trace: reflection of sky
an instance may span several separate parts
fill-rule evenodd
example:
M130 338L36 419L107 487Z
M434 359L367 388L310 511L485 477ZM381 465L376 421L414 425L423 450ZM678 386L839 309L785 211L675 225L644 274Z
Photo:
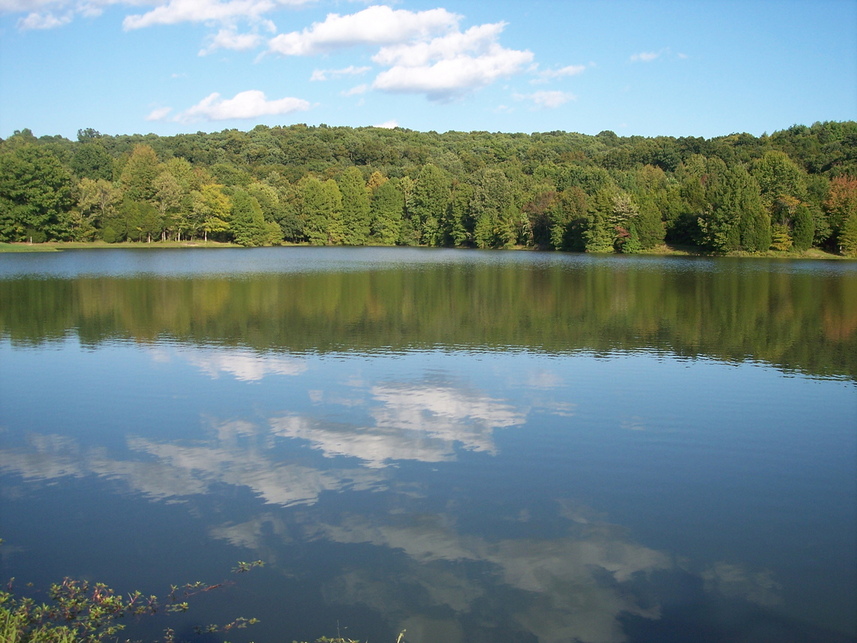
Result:
M328 456L351 456L359 458L371 467L378 467L391 460L418 460L424 462L439 462L454 459L456 444L470 451L496 452L493 436L494 429L524 424L525 416L506 403L475 391L460 390L449 385L438 385L431 382L420 382L413 384L387 384L371 386L368 405L373 424L364 426L326 423L299 416L287 416L270 420L274 433L280 436L305 439ZM318 393L312 397L316 403L348 405L349 401L334 398L330 403L323 394Z
M333 602L375 608L393 628L408 627L411 640L466 640L468 623L490 618L484 604L503 605L511 628L532 633L542 641L622 641L622 615L658 620L664 608L646 580L659 574L692 574L701 592L775 607L788 587L767 542L792 553L811 534L815 559L835 550L836 533L848 535L851 491L834 484L852 474L853 429L842 425L854 387L843 382L801 382L752 365L722 365L699 359L695 365L641 354L606 358L424 352L417 355L291 356L222 348L105 346L92 353L70 346L56 352L4 350L16 377L3 376L0 470L32 482L96 476L153 500L175 502L202 494L217 498L225 487L251 490L260 504L199 517L213 539L252 551L272 563L295 564L290 548L298 540L338 548L372 548L387 567L376 571L356 558L326 580L324 594ZM624 528L575 503L556 504L558 498L581 497ZM509 513L507 530L500 529L493 508ZM696 563L675 562L672 551L699 558ZM34 382L44 382L38 401L29 391ZM807 523L832 527L807 532ZM799 506L803 515L777 508Z
M241 381L258 381L269 375L298 376L307 369L305 361L295 358L261 354L247 350L237 349L230 350L209 348L205 349L174 349L172 354L162 350L154 350L154 358L158 361L167 361L174 355L187 361L212 378L217 378L226 373Z

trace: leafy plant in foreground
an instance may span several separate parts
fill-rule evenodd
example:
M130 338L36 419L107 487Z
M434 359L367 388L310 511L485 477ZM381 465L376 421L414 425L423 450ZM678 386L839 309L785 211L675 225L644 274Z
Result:
M4 643L95 643L116 638L125 626L120 620L126 617L143 617L161 612L174 613L187 611L190 607L188 599L198 594L215 590L230 583L225 582L212 585L198 581L180 586L173 585L163 601L154 595L147 596L138 591L128 594L127 598L104 584L66 578L62 582L53 584L48 591L51 603L39 604L30 598L18 598L11 593L14 579L10 580L5 591L0 591L0 640ZM195 628L198 633L213 633L241 629L258 622L255 618L240 617L224 625L212 624ZM241 562L233 569L233 573L242 573L263 565L263 561ZM168 643L174 642L175 632L171 629L166 629L164 639Z

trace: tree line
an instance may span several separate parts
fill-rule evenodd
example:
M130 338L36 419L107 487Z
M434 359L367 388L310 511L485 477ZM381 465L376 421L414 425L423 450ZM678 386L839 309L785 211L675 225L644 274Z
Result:
M857 121L797 125L770 135L735 134L709 139L690 137L621 137L607 130L594 136L565 132L518 134L478 132L417 132L412 130L294 125L162 137L154 135L108 136L91 129L79 130L76 142L59 136L37 137L25 129L0 142L0 241L102 241L217 240L252 246L292 243L323 245L410 245L488 248L525 247L574 251L636 253L668 243L695 247L712 252L804 251L814 247L857 257Z

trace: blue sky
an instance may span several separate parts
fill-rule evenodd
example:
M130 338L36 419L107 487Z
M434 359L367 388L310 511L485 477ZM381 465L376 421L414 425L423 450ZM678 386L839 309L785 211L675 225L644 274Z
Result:
M93 128L107 134L155 133L159 135L298 123L356 126L399 126L415 130L531 132L561 130L593 134L610 129L621 135L719 136L741 131L757 135L815 121L857 119L857 0L578 0L530 1L401 0L394 2L311 0L0 0L0 138L29 127L37 136L58 134L74 139L79 128Z

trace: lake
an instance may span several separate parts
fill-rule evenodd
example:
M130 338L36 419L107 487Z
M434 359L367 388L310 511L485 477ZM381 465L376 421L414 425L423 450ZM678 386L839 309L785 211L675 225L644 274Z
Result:
M527 252L305 247L254 249L105 249L0 255L0 529L3 579L43 601L49 584L66 576L105 582L119 591L166 594L171 584L198 581L225 586L193 597L187 613L127 622L129 637L155 640L167 625L191 640L223 640L222 634L192 638L193 626L255 616L261 623L228 634L228 640L271 643L337 635L374 643L429 642L857 641L857 263L761 259L602 256ZM229 572L238 562L261 559L266 566L238 576Z

